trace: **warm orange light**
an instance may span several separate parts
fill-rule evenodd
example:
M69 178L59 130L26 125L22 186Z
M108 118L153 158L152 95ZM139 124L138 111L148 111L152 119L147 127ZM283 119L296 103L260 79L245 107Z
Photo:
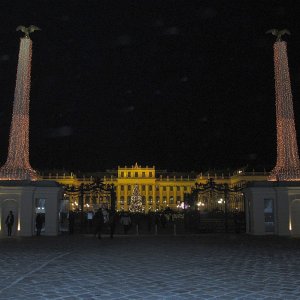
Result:
M29 160L29 123L30 81L32 49L32 41L28 38L21 38L18 62L16 84L14 97L13 112L10 132L8 154L7 160L0 170L0 180L37 180L37 175L30 165Z
M291 88L288 64L287 49L286 41L277 41L274 45L274 55L275 77L276 105L277 142L277 162L275 168L272 170L268 180L271 181L300 181L300 165L296 135Z

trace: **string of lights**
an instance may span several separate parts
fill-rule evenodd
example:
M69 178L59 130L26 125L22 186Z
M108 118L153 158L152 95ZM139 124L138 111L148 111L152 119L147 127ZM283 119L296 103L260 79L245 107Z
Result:
M134 185L132 194L129 209L129 211L134 213L137 212L143 212L144 208L143 209L142 199L141 194L140 196L138 185Z
M35 170L33 170L29 162L29 115L30 89L31 69L32 47L32 42L30 38L26 37L27 38L21 38L20 43L20 47L18 60L16 84L14 98L12 119L10 131L8 153L7 160L0 170L0 180L37 180L37 175Z
M288 64L287 49L287 45L285 41L277 41L274 45L274 58L275 80L276 104L276 114L277 136L277 160L276 165L273 170L272 170L268 179L270 181L300 181L300 165L296 135L291 87Z

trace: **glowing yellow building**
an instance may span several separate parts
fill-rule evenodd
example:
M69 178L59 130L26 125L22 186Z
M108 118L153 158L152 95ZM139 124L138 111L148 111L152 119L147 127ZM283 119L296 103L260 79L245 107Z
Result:
M168 207L175 209L180 203L184 201L184 195L191 193L191 189L195 184L196 177L187 174L169 173L166 171L156 171L154 166L152 167L142 167L135 163L135 166L129 167L118 167L117 190L117 209L127 211L129 206L132 190L134 185L138 185L143 205L145 208L145 212L152 211L162 210Z
M69 201L70 209L76 209L80 208L80 196L82 197L84 210L94 210L103 205L110 205L110 193L107 191L95 191L83 190L81 196L79 187L82 184L91 184L97 178L101 179L104 185L114 185L116 194L116 209L119 211L128 211L133 189L137 184L145 212L154 211L160 211L169 208L176 211L181 208L186 196L188 197L197 184L206 184L211 177L216 184L228 184L228 186L236 186L243 182L266 180L268 173L247 173L242 170L238 170L234 174L226 176L222 174L198 174L194 172L187 173L175 172L168 172L165 170L156 170L154 166L150 167L143 167L137 164L129 167L120 167L116 170L109 170L86 175L79 176L72 173L68 175L64 174L50 174L41 177L46 180L54 180L65 186L73 187L73 190L69 188L65 195L65 199ZM198 200L199 209L203 209L208 208L209 196L200 194ZM230 202L233 209L237 208L234 200ZM239 197L243 197L241 193Z

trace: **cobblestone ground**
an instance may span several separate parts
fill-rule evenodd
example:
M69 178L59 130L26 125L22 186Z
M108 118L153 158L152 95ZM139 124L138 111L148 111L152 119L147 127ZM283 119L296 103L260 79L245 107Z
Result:
M106 236L99 240L89 235L63 235L58 237L0 238L0 299L195 299L300 299L300 240L274 237L251 237L244 235L159 236L116 236L113 240Z

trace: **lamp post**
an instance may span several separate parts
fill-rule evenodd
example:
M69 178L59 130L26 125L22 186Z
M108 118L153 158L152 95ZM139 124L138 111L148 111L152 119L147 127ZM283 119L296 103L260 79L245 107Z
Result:
M227 183L226 183L223 185L224 189L224 206L225 222L225 231L227 234L228 230L228 201L229 201L228 197L229 187Z
M79 199L80 211L81 209L80 214L80 218L81 230L83 233L84 221L84 189L85 187L83 183L82 182L79 188Z

